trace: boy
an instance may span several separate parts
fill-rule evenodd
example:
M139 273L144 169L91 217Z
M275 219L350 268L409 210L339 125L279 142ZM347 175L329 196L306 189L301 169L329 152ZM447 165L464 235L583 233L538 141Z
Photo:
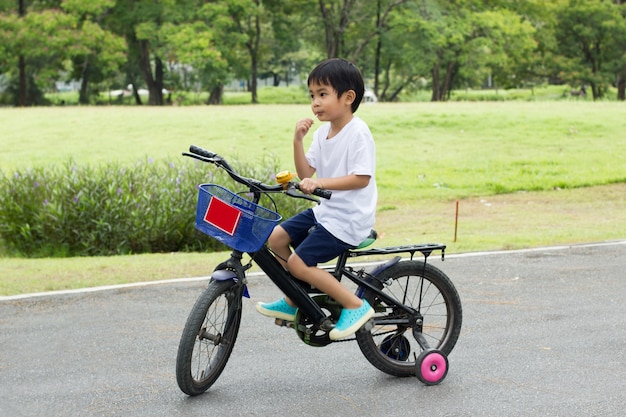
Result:
M302 192L310 193L317 188L333 190L332 198L287 220L273 230L268 242L279 261L295 277L306 282L327 294L343 306L338 323L329 333L329 338L333 340L344 338L354 333L374 315L374 311L366 300L362 300L336 280L331 274L317 267L318 263L326 262L336 257L348 248L354 248L367 238L374 224L377 195L375 176L375 145L370 130L362 120L354 115L364 95L364 83L359 70L347 60L335 58L320 63L309 75L308 82L312 111L319 121L331 122L322 126L316 131L308 152L304 152L303 139L313 124L314 120L308 117L297 122L293 140L294 160ZM283 298L273 303L258 303L256 307L262 315L293 321L297 308L290 299ZM290 245L295 248L293 254Z

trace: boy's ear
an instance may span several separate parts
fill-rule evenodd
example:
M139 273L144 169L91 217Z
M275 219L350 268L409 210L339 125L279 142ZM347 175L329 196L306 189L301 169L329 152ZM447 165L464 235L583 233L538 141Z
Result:
M348 104L352 104L356 98L356 92L353 90L346 90L343 95Z

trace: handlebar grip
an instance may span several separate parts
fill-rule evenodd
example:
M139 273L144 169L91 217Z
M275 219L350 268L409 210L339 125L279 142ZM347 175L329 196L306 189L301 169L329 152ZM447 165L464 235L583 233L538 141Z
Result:
M332 191L325 189L320 188L316 188L311 194L325 199L330 199L332 195ZM300 190L301 191L299 184L295 183L293 183L296 189Z
M194 154L208 158L213 158L217 156L218 155L214 153L194 145L191 145L189 149L190 152Z
M318 188L316 188L313 192L312 194L319 197L327 199L330 199L332 195L332 191L324 189Z

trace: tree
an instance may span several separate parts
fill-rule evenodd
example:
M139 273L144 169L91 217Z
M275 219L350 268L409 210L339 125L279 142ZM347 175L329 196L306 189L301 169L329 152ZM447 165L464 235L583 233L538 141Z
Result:
M307 66L307 56L313 60L319 61L317 53L310 53L310 46L304 44L302 36L294 36L294 34L301 34L303 29L311 19L305 18L313 12L312 2L305 0L298 0L286 2L281 0L265 0L264 4L270 17L269 29L264 32L262 43L266 52L260 63L266 70L266 74L273 76L273 85L278 86L283 79L288 85L294 74L299 72L299 68Z
M107 26L119 35L124 37L128 46L128 61L126 69L129 83L135 86L136 82L135 77L140 74L149 92L148 105L160 105L164 104L163 92L164 86L165 66L164 68L165 53L168 49L162 33L162 27L168 23L176 24L185 21L189 12L197 8L197 1L187 0L116 0L115 6L107 16ZM136 88L134 88L136 103L141 104Z
M380 78L385 69L381 61L384 50L388 46L395 48L394 44L384 45L386 35L391 29L390 22L394 14L400 14L409 10L404 7L417 0L376 0L375 4L370 0L317 0L316 2L310 1L302 5L302 15L307 17L301 26L305 29L301 32L301 37L308 50L314 49L313 55L318 62L321 58L340 57L350 60L359 66L367 82L373 82L375 92L380 98L384 99L380 92ZM319 28L323 28L323 37L321 32ZM317 59L318 52L322 55ZM310 8L315 4L316 8Z
M509 10L489 10L475 14L476 29L480 35L471 42L475 42L473 50L482 52L479 56L482 61L477 65L487 70L497 85L506 88L520 87L531 75L533 70L533 59L537 45L534 37L535 31L532 25L517 14ZM485 71L478 69L476 73L484 75Z
M397 13L400 8L403 4L408 3L408 0L399 0L387 2L383 0L377 0L376 7L375 35L376 39L376 43L374 57L374 93L379 97L380 89L380 78L382 71L381 65L383 44L385 34L390 31L390 24L389 22L394 12Z
M355 5L358 4L358 0L318 0L320 15L324 27L325 43L325 47L327 58L338 57L345 56L345 40L344 35L348 26L351 22L351 14Z
M594 100L601 98L605 95L609 85L622 73L626 64L626 57L624 53L624 39L626 35L626 25L620 5L607 0L570 0L568 4L562 6L558 13L558 22L555 29L555 33L558 44L558 50L554 52L558 58L557 62L563 79L574 85L579 84L590 85Z
M87 2L80 0L65 0L62 5L63 9L69 14L75 17L78 24L77 28L81 42L82 48L71 56L73 67L71 78L82 81L79 93L79 103L87 105L90 101L90 96L95 93L90 87L93 83L102 82L115 76L125 59L126 44L122 38L104 29L100 26L114 4L115 0L94 0Z
M222 0L212 5L211 9L215 16L217 11L222 11L229 20L228 24L231 34L235 34L242 42L249 59L247 69L252 103L258 103L257 82L259 71L258 65L260 57L260 50L262 30L262 25L267 16L262 0ZM225 26L223 21L222 27Z
M241 31L230 10L230 0L210 2L203 5L199 12L198 18L211 30L214 37L213 45L219 53L221 61L210 63L201 74L203 84L210 92L208 104L221 104L225 84L233 79L233 77L246 78L250 77L250 60L248 52L244 45L249 41L249 34ZM256 97L256 91L251 93Z
M467 8L461 8L454 2L445 5L435 2L425 2L421 4L413 3L413 14L395 15L393 36L388 41L397 43L397 47L389 50L389 72L393 66L396 74L403 74L404 86L420 77L431 78L431 101L443 101L447 99L453 87L458 84L465 64L471 62L478 63L474 48L477 42L470 42L481 35L476 31L474 12ZM467 71L466 78L470 75Z
M11 34L3 38L8 41L3 45L3 51L0 55L0 66L10 77L14 77L13 69L18 68L18 81L11 84L19 86L16 95L16 106L43 104L44 100L42 90L46 88L58 78L59 71L63 70L65 61L75 52L81 50L83 46L79 32L75 30L76 22L74 18L56 9L38 11L31 11L22 16L15 14L8 14L0 15L0 29Z
M447 2L424 1L408 4L413 13L395 13L390 23L391 30L383 39L383 47L386 64L385 86L382 93L388 99L394 99L400 90L421 80L431 80L431 101L443 101L448 99L453 88L478 87L491 75L503 87L519 85L531 71L532 64L530 60L536 48L536 42L533 38L535 31L531 24L515 12L506 8L507 1L499 2L497 10L487 2L467 0Z
M228 76L229 64L216 46L216 33L202 21L194 21L177 25L173 24L166 24L161 30L167 46L166 54L172 73L184 72L187 77L189 72L195 74L194 78L184 82L182 86L186 91L196 88L193 84L199 84L207 87L211 93L208 104L221 104L221 96L222 88Z
M3 54L6 60L12 54L11 47L13 35L11 34L16 33L16 28L20 25L16 22L11 20L10 15L0 17L0 31L4 32L2 37L3 41L2 51L0 51L0 63L2 63ZM18 82L17 105L19 107L23 107L28 104L27 95L27 87L26 62L23 53L18 53ZM20 19L23 19L26 14L26 5L25 0L17 0L17 12ZM11 10L10 6L3 4L2 7L2 11L9 11Z
M621 64L621 66L618 62L616 73L617 99L621 101L626 100L626 58ZM626 21L626 3L622 0L616 0L615 2L617 6L619 6L622 18ZM626 36L621 36L617 41L619 50L621 50L626 56Z

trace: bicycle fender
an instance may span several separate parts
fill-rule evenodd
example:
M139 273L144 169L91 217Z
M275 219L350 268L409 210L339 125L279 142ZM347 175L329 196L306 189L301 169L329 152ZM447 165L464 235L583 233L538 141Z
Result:
M380 265L373 270L370 274L371 275L376 277L377 276L385 270L393 266L399 262L402 258L399 256L397 256L383 264Z
M226 281L230 279L237 281L237 276L235 272L234 271L226 270L217 270L212 273L211 279L212 278L219 281Z
M237 276L235 272L228 270L217 270L212 273L211 278L218 281L222 281L233 280L234 282L238 282ZM244 290L242 296L246 298L251 298L247 288L247 285L244 285Z

